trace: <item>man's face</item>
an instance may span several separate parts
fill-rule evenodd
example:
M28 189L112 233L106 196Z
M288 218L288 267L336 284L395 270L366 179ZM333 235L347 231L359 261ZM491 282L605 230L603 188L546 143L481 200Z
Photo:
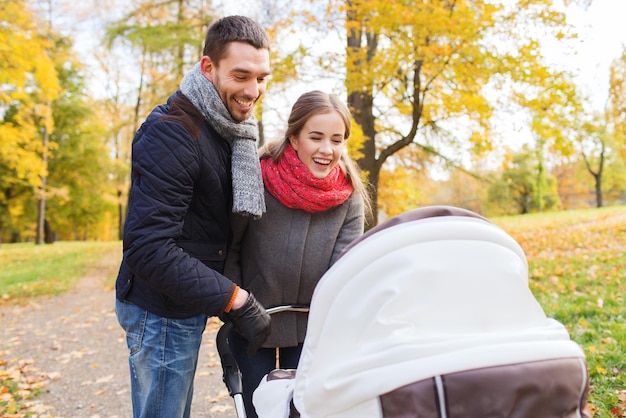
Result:
M252 114L255 104L265 91L267 80L271 72L269 52L267 49L258 49L246 43L238 42L232 42L229 47L227 55L216 65L206 56L202 57L201 66L204 74L212 82L224 104L235 121L240 122L245 120Z

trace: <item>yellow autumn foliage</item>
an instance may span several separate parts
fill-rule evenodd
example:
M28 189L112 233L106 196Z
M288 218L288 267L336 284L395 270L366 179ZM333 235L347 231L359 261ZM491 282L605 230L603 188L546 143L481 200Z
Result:
M431 150L433 155L454 158L453 151L461 148L479 159L491 151L499 139L493 119L497 111L507 107L520 109L534 119L534 135L552 138L547 146L558 151L568 151L568 138L562 131L579 111L572 82L567 76L549 68L542 56L542 43L546 40L565 41L576 36L569 28L560 4L553 0L519 0L496 2L481 0L436 1L328 0L325 18L331 30L343 26L346 42L344 66L341 70L350 105L363 132L362 155L358 160L360 168L369 173L369 181L378 192L379 201L386 194L378 190L384 164L389 160L398 159L398 151L415 144L419 148ZM414 167L418 168L423 161L414 161Z
M54 44L41 29L46 27L29 9L25 1L0 0L0 77L0 116L4 118L10 111L11 117L0 125L0 159L7 168L14 171L17 178L25 180L31 185L36 187L41 181L41 176L46 174L45 164L42 160L43 144L41 132L44 127L50 134L54 129L50 103L57 98L61 91L54 63L50 56L50 49Z

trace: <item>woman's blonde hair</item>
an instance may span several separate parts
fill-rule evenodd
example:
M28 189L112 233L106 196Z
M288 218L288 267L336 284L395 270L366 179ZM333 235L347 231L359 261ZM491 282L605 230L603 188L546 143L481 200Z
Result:
M298 136L309 118L316 115L336 112L342 118L345 128L345 141L349 138L351 131L351 113L347 106L337 96L317 90L313 90L303 94L297 99L292 108L289 116L285 133L282 140L270 142L261 147L259 151L261 159L270 158L277 162L282 158L284 151L292 136ZM369 196L361 178L359 169L345 150L341 155L340 163L355 192L362 197L367 216L371 211L371 204Z

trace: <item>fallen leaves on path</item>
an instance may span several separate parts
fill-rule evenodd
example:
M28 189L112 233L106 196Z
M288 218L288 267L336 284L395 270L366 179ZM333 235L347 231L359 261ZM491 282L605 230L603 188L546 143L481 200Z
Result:
M0 353L0 417L5 418L20 418L35 415L40 415L54 408L30 401L34 397L52 380L56 380L60 377L58 373L45 373L36 368L33 359L22 359L14 361L7 360L8 350L2 350Z

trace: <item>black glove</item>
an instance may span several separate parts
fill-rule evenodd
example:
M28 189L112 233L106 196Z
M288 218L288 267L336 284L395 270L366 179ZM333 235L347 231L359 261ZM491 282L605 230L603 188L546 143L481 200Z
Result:
M262 343L266 340L270 333L270 316L265 309L254 297L250 292L249 295L243 306L236 310L232 310L225 314L225 317L233 323L234 329L248 340L248 356L252 356L260 347Z

